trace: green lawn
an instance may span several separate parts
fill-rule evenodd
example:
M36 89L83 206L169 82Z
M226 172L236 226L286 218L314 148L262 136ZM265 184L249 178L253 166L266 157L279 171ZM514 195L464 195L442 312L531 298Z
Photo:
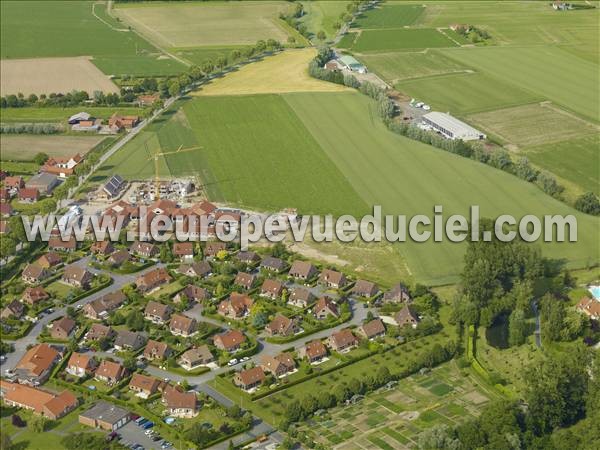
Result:
M407 5L389 4L382 7L370 10L362 14L352 25L363 29L378 28L399 28L405 26L414 24L426 9L421 5Z
M93 107L80 106L76 107L65 107L67 108L54 107L40 108L36 107L14 108L4 108L0 110L0 121L3 122L33 123L38 122L66 122L70 116L82 111L87 112L93 116L98 118L107 119L115 113L123 115L142 115L144 110L136 107Z
M445 54L459 61L498 79L508 80L516 87L529 92L534 96L550 100L569 110L596 122L600 122L600 72L597 64L577 56L558 46L536 47L498 47L458 49L450 51L446 49ZM494 92L501 89L494 86ZM516 66L520 70L513 70Z
M586 191L592 191L600 196L600 176L598 168L600 164L600 153L598 149L600 145L600 138L597 134L583 138L531 147L524 150L525 156L538 166L550 171L563 178L580 186Z
M599 220L579 213L564 204L549 197L536 187L502 171L433 148L388 132L376 116L373 102L358 93L337 94L287 94L285 98L329 157L334 162L367 205L382 205L384 213L413 215L418 214L430 214L435 204L443 205L445 217L457 213L468 214L469 205L480 205L482 217L494 217L500 214L512 214L518 217L528 214L574 214L578 220L578 242L541 244L544 254L550 257L565 258L573 265L584 266L589 259L596 261L598 241L597 234ZM397 245L398 251L406 260L411 272L417 280L427 283L455 280L460 271L465 245L446 242L440 243L429 242L418 244L411 241Z
M302 2L304 7L304 15L300 20L307 28L308 32L315 35L321 30L325 32L327 38L331 38L335 35L336 31L333 26L336 22L340 21L339 16L346 11L346 6L351 2L336 0L326 0L324 1L306 1Z
M453 47L457 45L440 32L435 29L423 28L414 28L412 29L398 29L366 30L361 32L358 38L352 47L352 50L358 52L376 52L420 49L446 47Z
M91 56L99 58L99 68L113 68L117 64L131 64L126 58L131 58L141 65L126 66L130 73L142 74L160 72L178 73L186 67L169 59L157 59L161 53L153 46L118 22L109 17L105 10L107 6L90 1L26 1L2 1L1 6L1 58L65 57L70 56Z
M472 73L468 74L456 74L437 76L403 81L397 84L396 88L412 97L429 103L434 110L449 112L454 115L461 115L524 104L542 100L541 96L522 89L508 81L510 77L503 79L480 73Z

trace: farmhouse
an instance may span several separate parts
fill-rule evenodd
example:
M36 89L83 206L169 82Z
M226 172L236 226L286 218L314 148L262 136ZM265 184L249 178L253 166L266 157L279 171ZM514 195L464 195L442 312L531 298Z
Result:
M298 350L298 356L302 359L306 358L309 363L315 363L320 361L327 356L327 350L324 344L320 340L316 340L306 344L306 345Z
M244 334L237 330L230 330L226 332L215 336L213 340L215 346L219 349L231 352L239 349L242 344L247 340Z
M206 365L212 363L215 359L207 345L202 345L202 346L195 348L190 349L182 354L179 360L179 364L186 370L192 370L197 367Z
M291 291L290 295L288 299L288 303L294 306L301 308L305 308L309 306L313 301L315 297L310 290L304 288L298 287L294 287Z
M438 132L447 138L452 140L459 139L464 141L485 139L486 135L476 129L447 113L435 112L431 112L424 115L422 119L425 126Z
M48 159L44 165L40 169L41 173L46 173L58 176L61 178L65 178L73 174L75 168L83 159L79 153L69 158L60 158L56 157Z
M47 172L43 172L35 175L30 178L25 185L28 188L36 189L39 193L45 195L49 195L54 189L54 188L60 184L60 181L56 175Z
M280 297L283 291L284 287L283 283L277 280L271 279L266 279L263 283L261 287L260 296L269 298L275 300Z
M51 370L61 357L61 352L52 346L44 343L33 346L28 350L15 367L16 376L19 382L23 384L27 384L34 386L44 383L48 379Z
M104 401L100 401L83 413L79 415L79 423L95 428L100 428L109 431L114 431L125 425L130 419L129 412L121 408Z
M158 100L160 100L160 96L157 92L156 94L152 94L140 95L137 98L137 102L140 107L151 106Z
M256 367L249 369L240 371L236 373L233 380L234 384L244 390L248 391L260 385L265 379L265 375L264 371L262 367Z
M131 129L138 125L140 121L139 116L121 116L114 113L109 119L108 124L110 129L114 131L119 131L123 129Z
M292 265L289 272L289 276L295 278L306 281L314 277L317 273L317 269L313 265L308 262L302 261L295 261Z
M62 417L77 407L78 401L75 395L69 391L65 390L58 395L34 388L2 380L0 382L0 396L6 404L22 408L33 411L35 414L43 416L51 420L56 420Z

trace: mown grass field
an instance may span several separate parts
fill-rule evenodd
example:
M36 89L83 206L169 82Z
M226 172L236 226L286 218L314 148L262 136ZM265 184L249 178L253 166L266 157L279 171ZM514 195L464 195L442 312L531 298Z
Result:
M551 105L541 104L532 104L486 112L469 116L470 122L494 134L505 142L522 147L572 139L600 132L599 127Z
M92 135L90 136L60 136L50 135L46 136L36 135L0 135L0 152L2 160L30 161L39 152L45 153L51 157L70 157L77 153L84 155L96 145L106 138L105 136Z
M565 204L551 198L536 187L498 170L433 148L388 132L377 118L373 103L363 96L354 93L332 94L285 94L286 99L331 160L335 163L367 205L381 204L385 214L430 214L436 204L443 205L445 218L452 214L468 214L469 205L480 205L482 217L494 217L500 214L511 214L518 218L528 214L574 214L578 220L578 243L539 244L546 256L566 259L573 265L583 266L590 261L597 261L599 219L580 214ZM465 245L446 242L440 243L420 243L408 242L397 245L398 251L406 260L412 274L418 281L436 284L455 281L460 270Z
M87 1L25 1L6 1L0 3L1 13L1 58L65 57L70 56L90 56L99 58L99 68L109 74L115 73L114 66L129 62L128 58L132 58L137 63L127 68L129 73L139 75L159 73L178 73L186 68L182 65L168 59L158 59L161 53L152 45L106 14L104 4Z
M505 80L540 97L550 100L567 109L598 123L600 119L600 74L597 64L577 56L558 46L547 46L543 47L498 47L458 49L446 52L447 55L488 75ZM489 89L500 90L500 86L493 85ZM513 70L516 66L520 70Z
M331 0L326 0L322 1L308 1L302 2L304 8L305 14L300 20L307 28L308 31L315 36L321 30L325 32L327 38L331 38L335 35L336 31L333 26L335 22L339 21L340 14L345 13L349 1Z
M406 5L390 4L378 8L372 9L361 15L353 24L354 27L358 27L364 29L389 28L397 28L414 24L424 12L425 8L421 5Z
M47 123L66 122L70 116L82 111L87 112L97 118L107 119L114 113L125 115L143 115L143 109L135 107L79 107L69 107L65 108L55 107L39 108L35 107L15 108L5 108L0 110L0 121L4 123L33 123L38 122L42 123L47 122Z
M461 115L492 110L530 103L542 100L541 96L519 88L505 78L494 77L490 75L479 73L469 73L467 74L454 74L429 77L403 81L396 85L397 89L413 97L430 104L434 110L448 112L455 115Z
M371 72L375 72L381 77L391 83L394 84L402 80L432 76L458 72L467 72L470 68L446 56L440 52L435 50L429 50L425 53L418 53L400 52L373 54L367 54L359 57L368 67Z
M525 149L524 154L536 165L546 169L575 184L581 186L583 190L594 192L600 196L600 151L600 138L597 134L578 139L574 139L567 141L546 144Z
M408 28L406 29L388 29L366 30L362 31L351 48L353 51L366 53L370 52L399 51L405 51L432 48L454 47L457 45L436 29L426 28Z
M178 4L158 2L154 4L124 4L115 9L115 14L128 24L132 26L149 40L162 46L173 47L186 47L254 44L257 40L271 38L286 42L287 34L279 23L278 15L290 6L284 2L266 1L254 1L252 2L203 2Z

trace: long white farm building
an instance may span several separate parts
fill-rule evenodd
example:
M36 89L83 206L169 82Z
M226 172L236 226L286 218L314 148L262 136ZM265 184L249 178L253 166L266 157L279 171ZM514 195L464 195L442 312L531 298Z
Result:
M463 122L447 113L435 112L431 112L426 114L422 117L424 124L450 139L460 139L464 141L473 140L485 139L486 135L480 131Z

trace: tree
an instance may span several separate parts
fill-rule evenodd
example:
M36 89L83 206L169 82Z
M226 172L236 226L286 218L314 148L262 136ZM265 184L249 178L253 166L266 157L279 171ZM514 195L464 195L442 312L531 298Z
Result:
M181 86L179 82L180 81L174 81L169 84L168 92L171 97L175 97L179 95L181 92Z
M46 153L40 152L34 156L33 161L34 162L39 165L41 166L42 165L49 159L49 157Z
M515 309L510 315L509 320L509 324L508 333L509 331L508 341L510 346L517 346L521 345L525 342L526 338L526 328L525 315L521 309Z
M436 425L420 433L418 436L417 448L424 450L441 449L453 450L461 448L460 442L454 437L452 432L445 423L440 425Z
M129 329L133 331L140 331L145 328L145 324L143 314L139 311L132 311L127 317L126 324Z
M127 358L126 357L123 361L123 367L129 371L131 372L135 370L137 366L135 359L131 357Z
M530 166L529 161L526 157L521 157L518 161L515 166L515 174L520 178L526 181L531 182L535 181L537 175L537 171Z
M13 444L11 439L7 432L4 432L0 437L0 450L9 450L12 448Z
M540 301L540 308L543 331L543 337L551 341L558 341L561 339L563 327L563 319L565 315L565 310L563 302L550 294L546 294Z
M319 30L317 34L317 39L324 41L326 39L326 35L324 31L323 30Z
M0 259L4 259L15 254L16 250L16 241L11 237L7 236L0 239Z
M42 433L45 431L47 424L47 419L43 416L39 416L35 415L31 417L28 422L28 426L31 431L35 433Z
M575 203L575 208L578 210L587 214L596 215L594 216L600 215L600 200L598 196L592 192L586 192L578 197Z

